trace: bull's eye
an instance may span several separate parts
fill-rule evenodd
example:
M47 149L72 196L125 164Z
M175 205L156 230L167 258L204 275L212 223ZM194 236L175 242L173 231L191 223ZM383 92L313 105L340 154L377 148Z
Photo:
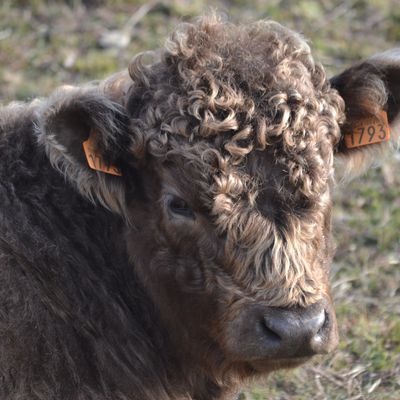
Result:
M174 214L177 215L192 219L195 219L195 215L191 208L188 205L185 200L182 199L177 196L173 195L168 195L167 199L167 203L169 211Z

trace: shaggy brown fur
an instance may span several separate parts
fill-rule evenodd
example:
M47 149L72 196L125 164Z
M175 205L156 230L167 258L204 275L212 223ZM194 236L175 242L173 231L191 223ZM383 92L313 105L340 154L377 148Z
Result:
M138 159L149 153L154 156L183 157L183 161L202 173L192 184L198 186L205 206L214 217L219 233L227 235L226 252L230 257L225 261L235 284L250 296L259 296L274 306L305 305L315 302L319 296L321 276L317 251L326 245L321 243L330 202L329 185L332 178L333 148L339 141L340 131L338 124L343 120L343 103L336 91L331 89L321 66L313 61L307 44L297 35L272 21L264 21L239 28L228 23L220 23L215 19L207 19L196 25L184 24L168 40L160 61L149 67L143 66L141 56L136 57L129 69L134 83L128 96L128 110L135 115L137 103L146 104L143 92L151 101L143 107L138 119L130 121L134 132L132 152ZM274 178L267 180L270 173L264 172L262 166L270 158L275 159ZM270 213L264 213L262 203L273 198L275 203ZM259 162L262 152L269 154Z
M145 65L143 55L136 56L126 72L116 74L98 85L60 88L50 98L27 105L10 105L0 112L0 189L0 271L2 316L0 338L10 338L0 349L0 393L4 399L90 399L191 400L232 399L244 381L280 368L293 367L307 360L312 354L331 351L337 344L336 320L329 294L328 276L332 256L331 233L331 191L334 182L334 153L350 163L356 158L357 168L366 162L359 154L377 155L388 143L351 151L343 150L343 129L351 129L353 119L386 109L391 123L398 117L398 57L391 54L360 64L329 82L321 65L313 61L308 44L299 35L269 20L238 27L211 15L177 27L163 49L152 54L152 62ZM267 346L278 337L265 320L286 315L298 322L299 329L316 315L313 310L322 311L323 325L317 330L319 345L290 341L281 353ZM119 178L89 169L81 145L91 131L96 133L97 149L106 163L117 166L123 174Z

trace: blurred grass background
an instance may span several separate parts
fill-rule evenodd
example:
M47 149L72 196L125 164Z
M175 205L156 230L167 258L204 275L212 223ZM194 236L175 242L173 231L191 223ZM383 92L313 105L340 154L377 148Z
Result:
M0 0L0 103L4 104L12 100L23 100L48 95L56 86L103 78L112 73L125 68L133 55L140 51L160 47L168 33L178 22L202 13L211 6L229 15L230 19L241 22L263 18L272 18L302 33L309 39L316 58L324 64L330 75L340 71L353 62L378 52L400 45L400 0L323 0L317 1L263 0L232 0L218 1L196 0L146 1L122 0ZM337 252L332 269L332 288L341 335L339 350L293 371L278 372L241 395L244 400L324 400L355 399L400 400L400 156L396 155L380 168L371 170L367 175L346 186L336 187L336 204L334 216Z

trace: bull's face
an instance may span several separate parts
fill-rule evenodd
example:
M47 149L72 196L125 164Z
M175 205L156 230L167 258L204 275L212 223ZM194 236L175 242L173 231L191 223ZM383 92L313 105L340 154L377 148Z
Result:
M306 204L304 199L289 198L288 172L283 165L272 166L269 160L270 154L251 154L239 169L229 164L221 165L223 161L216 152L185 148L184 154L171 154L166 158L148 160L141 198L133 197L128 207L130 218L134 224L127 237L129 253L141 279L150 293L173 337L182 348L187 346L196 354L203 354L215 363L215 356L224 357L229 363L262 371L284 365L294 365L317 353L326 353L337 345L337 329L328 289L328 275L331 256L330 231L330 189L329 180L323 185L321 198Z
M207 18L193 25L185 25L173 35L158 60L145 68L137 57L130 66L130 77L116 77L100 88L64 90L54 95L40 117L40 141L46 145L50 160L71 178L83 194L120 214L127 222L123 236L135 272L155 305L160 319L183 356L195 358L202 366L239 371L242 375L296 365L315 354L330 352L338 342L336 319L329 293L328 276L332 256L330 212L334 154L342 150L342 127L351 132L353 120L378 115L385 108L392 122L398 113L387 102L388 83L384 84L376 65L396 67L396 56L390 54L351 69L333 81L341 96L330 85L321 66L314 63L307 45L295 34L270 21L240 28ZM91 170L80 146L90 133L104 162L119 167L122 177ZM347 158L358 168L386 145L367 146L369 151L346 150ZM354 98L356 91L365 101L357 105ZM349 110L345 122L343 97Z

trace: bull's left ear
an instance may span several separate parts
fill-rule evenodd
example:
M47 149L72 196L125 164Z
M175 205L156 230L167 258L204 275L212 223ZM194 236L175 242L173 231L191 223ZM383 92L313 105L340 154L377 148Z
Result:
M331 79L331 86L338 90L345 103L345 120L341 128L342 133L340 141L337 146L337 153L344 162L345 174L350 176L358 174L375 162L381 162L387 155L387 151L397 146L400 133L400 47L374 56L353 66Z
M43 105L39 112L38 125L38 144L44 146L47 155L52 165L63 173L75 186L80 193L94 202L98 202L107 208L120 214L125 214L125 192L123 175L126 168L127 150L130 144L129 127L129 120L122 106L108 97L97 87L78 88L70 87L64 87L57 90Z

